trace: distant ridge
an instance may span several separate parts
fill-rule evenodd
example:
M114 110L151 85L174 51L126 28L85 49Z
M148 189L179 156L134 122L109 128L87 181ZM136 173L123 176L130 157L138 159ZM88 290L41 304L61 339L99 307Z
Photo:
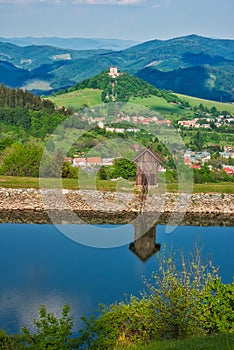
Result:
M45 45L52 46L64 49L79 50L95 50L99 49L118 50L122 50L137 44L137 41L118 39L91 38L72 38L50 37L32 37L28 36L30 37L0 38L0 42L6 42L14 44L19 46L40 45Z
M30 90L35 89L38 93L51 91L74 85L103 71L108 70L111 65L116 65L122 71L135 75L159 88L189 95L213 100L230 102L234 101L234 40L207 38L193 34L166 40L152 40L130 47L116 51L108 49L88 50L74 50L45 45L18 46L8 43L0 43L0 60L10 63L16 67L30 72L30 79L25 74L25 79L22 83L22 77L16 82L16 86L22 85ZM2 74L0 67L0 82L6 82L6 75Z

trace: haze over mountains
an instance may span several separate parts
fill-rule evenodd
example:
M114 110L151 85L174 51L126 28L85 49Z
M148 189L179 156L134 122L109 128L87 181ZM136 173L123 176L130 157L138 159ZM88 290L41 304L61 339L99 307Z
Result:
M121 50L137 44L138 42L130 40L116 39L92 38L72 38L50 37L41 37L37 38L28 36L29 37L15 38L0 38L0 42L7 42L16 45L21 46L40 45L44 45L58 47L63 49L80 50L96 50L100 49L115 50Z
M24 87L37 93L46 92L71 86L104 70L109 69L110 65L117 65L120 70L137 76L159 88L199 97L221 101L234 101L234 40L205 38L195 35L182 37L166 40L154 40L116 51L113 50L113 46L116 41L109 41L108 45L112 45L112 50L105 46L98 46L98 50L78 50L41 45L19 46L9 43L0 43L0 81L11 87ZM71 45L68 39L61 39L67 46Z

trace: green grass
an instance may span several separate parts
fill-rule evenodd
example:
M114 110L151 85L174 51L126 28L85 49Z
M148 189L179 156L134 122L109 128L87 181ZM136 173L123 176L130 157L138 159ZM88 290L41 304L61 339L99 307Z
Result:
M194 184L193 187L193 192L196 193L223 193L234 194L234 187L233 182L222 182L218 183L214 183ZM178 190L178 184L176 183L168 183L167 186L167 191L170 192L177 192Z
M0 187L7 188L32 188L39 189L39 178L26 177L4 176L0 176ZM224 182L220 183L212 183L198 184L194 184L193 192L196 193L208 192L221 193L227 193L234 194L234 187L232 182ZM108 180L97 180L96 186L98 190L103 191L115 191L117 182ZM65 189L78 190L78 179L63 179L63 186ZM178 188L178 183L167 183L167 192L177 192ZM90 184L86 182L85 189L93 189L91 182ZM47 184L53 184L53 179L47 179ZM121 191L121 187L122 186L118 186L118 191ZM125 190L125 186L122 191L126 191Z
M130 346L122 348L122 350L232 350L234 342L234 335L214 335L216 336L211 336L189 339L178 340L170 341L160 341L152 342L147 345L140 345Z
M94 106L102 103L101 98L101 90L97 89L90 89L86 88L88 89L79 90L55 96L48 97L58 106L64 106L67 108L69 107L78 108L85 104L89 106ZM156 110L159 114L162 113L163 115L178 114L184 114L188 115L192 113L187 109L181 109L178 104L173 104L169 103L164 99L157 96L151 96L147 98L131 97L129 101L131 103L141 105ZM202 99L180 94L175 94L180 98L189 102L192 107L202 104L206 107L211 108L214 106L220 111L226 110L233 114L234 112L234 104L228 103L224 103Z
M85 104L89 106L93 106L98 105L102 103L101 98L101 90L95 89L82 89L84 90L79 90L63 94L56 96L50 96L50 100L58 106L63 106L67 108L71 107L76 108L78 108Z
M189 96L180 94L176 94L177 96L183 100L187 100L190 104L193 107L197 106L197 107L201 104L203 104L204 107L211 108L214 106L220 111L228 110L232 115L234 112L234 104L228 103L223 103L215 101L207 100L199 98Z
M135 97L131 97L129 101L131 103L132 103L148 107L148 108L153 109L160 114L161 112L163 115L174 114L183 114L186 112L188 115L188 110L184 110L180 108L181 107L177 104L173 104L169 103L163 98L156 96L151 96L147 98Z
M33 188L38 189L39 187L39 178L27 177L5 176L0 176L0 188ZM115 191L116 189L116 181L104 180L97 180L97 182L96 186L98 190L103 191ZM63 188L67 189L76 190L79 188L78 185L78 180L76 179L64 179L62 180L63 184ZM46 183L49 187L53 187L54 181L53 179L46 179ZM93 189L93 187L91 183L90 184L86 182L85 189Z

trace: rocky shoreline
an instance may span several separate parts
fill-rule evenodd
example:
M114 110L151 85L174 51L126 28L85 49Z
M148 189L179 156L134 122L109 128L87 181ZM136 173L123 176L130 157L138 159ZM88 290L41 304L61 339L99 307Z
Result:
M49 223L53 222L60 223L78 223L82 222L93 223L125 223L130 222L141 213L150 213L159 217L157 222L164 224L168 221L172 213L176 214L182 218L182 224L207 225L223 225L234 226L234 195L230 194L202 193L189 195L185 194L179 195L175 193L154 194L143 200L140 195L127 193L104 192L83 190L61 190L49 189L45 190L27 189L12 189L0 188L0 223L6 222L45 223Z

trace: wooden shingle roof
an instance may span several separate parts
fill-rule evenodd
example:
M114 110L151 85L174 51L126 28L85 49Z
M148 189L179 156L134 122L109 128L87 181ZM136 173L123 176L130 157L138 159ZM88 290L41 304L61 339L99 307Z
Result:
M150 154L157 162L162 163L163 160L162 159L160 155L156 152L149 148L146 148L131 161L133 162L137 162L146 152Z

